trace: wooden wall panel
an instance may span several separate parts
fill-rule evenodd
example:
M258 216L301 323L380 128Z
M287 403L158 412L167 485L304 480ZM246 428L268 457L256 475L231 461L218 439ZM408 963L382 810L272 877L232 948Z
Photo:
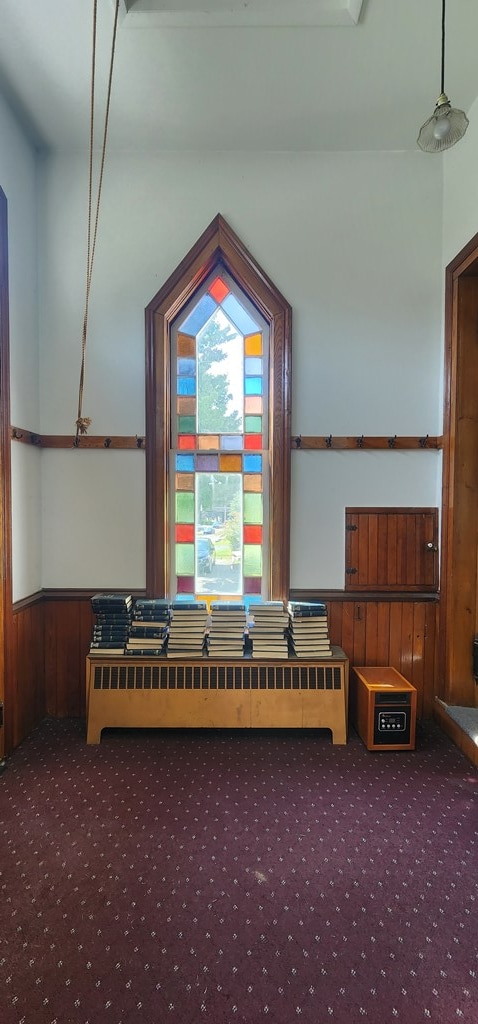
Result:
M45 600L45 668L46 702L48 714L57 717L83 717L85 713L85 661L91 637L93 621L90 598L85 598Z
M44 681L44 659L43 630L44 606L38 598L35 602L19 609L13 616L11 668L12 676L8 690L9 702L5 709L6 718L9 723L9 736L8 749L18 746L39 723L45 715L46 711Z
M14 681L14 705L11 711L13 721L11 746L17 746L46 714L56 717L85 717L85 677L86 659L94 620L89 594L64 595L56 591L54 596L40 595L31 603L14 610L14 641L13 645ZM326 597L316 594L313 598L327 601L331 642L342 647L353 665L391 665L399 671L418 689L418 717L433 716L435 696L438 601L412 598L387 600L384 595L352 597L341 592Z

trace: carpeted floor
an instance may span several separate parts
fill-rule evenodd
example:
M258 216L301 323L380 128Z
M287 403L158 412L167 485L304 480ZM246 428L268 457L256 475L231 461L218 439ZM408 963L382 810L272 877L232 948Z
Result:
M274 1024L359 1024L475 1023L478 1019L477 950L478 929L477 880L478 774L433 724L419 730L416 752L368 752L354 732L346 746L332 746L328 732L104 731L101 746L86 747L82 723L46 720L12 756L0 780L0 1021L5 1024L259 1024L264 1020Z

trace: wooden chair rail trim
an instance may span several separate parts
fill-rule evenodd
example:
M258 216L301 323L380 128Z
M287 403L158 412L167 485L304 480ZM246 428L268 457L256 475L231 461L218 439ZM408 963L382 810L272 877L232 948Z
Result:
M443 448L443 437L439 436L348 436L311 436L295 435L290 438L290 450L335 450L339 451L350 450L358 451L363 450L439 450ZM146 450L146 438L140 435L124 436L81 435L76 442L75 435L50 435L36 433L20 427L12 426L10 430L11 439L40 448L61 449L77 449L90 450L94 449L113 450Z

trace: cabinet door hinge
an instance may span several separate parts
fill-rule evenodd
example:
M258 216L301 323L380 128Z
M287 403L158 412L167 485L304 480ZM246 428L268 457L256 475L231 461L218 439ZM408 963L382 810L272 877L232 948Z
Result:
M346 531L353 532L357 531L358 527L357 524L346 524Z
M347 568L346 567L345 572L348 575L352 575L357 574L358 570L355 568Z

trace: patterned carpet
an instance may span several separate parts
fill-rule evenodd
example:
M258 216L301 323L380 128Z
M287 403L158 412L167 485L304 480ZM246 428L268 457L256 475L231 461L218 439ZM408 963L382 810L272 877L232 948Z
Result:
M346 746L332 746L327 732L104 731L101 746L86 747L82 723L46 720L12 756L0 780L1 925L0 930L0 1019L3 1024L228 1024L359 1024L475 1023L478 1019L476 857L478 774L433 724L419 730L416 752L368 752L354 732Z

